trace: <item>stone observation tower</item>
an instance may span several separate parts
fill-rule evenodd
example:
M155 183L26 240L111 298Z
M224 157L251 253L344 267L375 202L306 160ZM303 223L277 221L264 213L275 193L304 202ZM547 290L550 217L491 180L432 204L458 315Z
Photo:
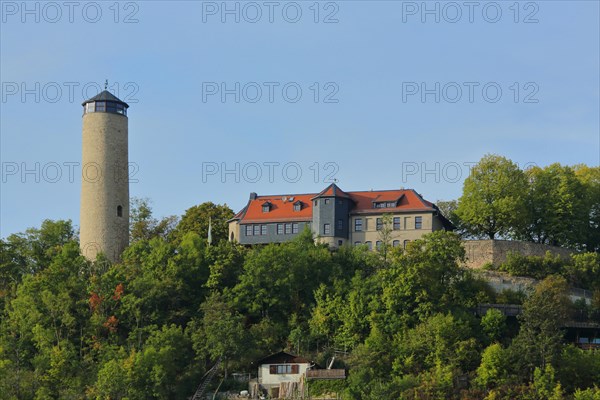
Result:
M129 193L128 170L128 123L127 110L129 106L106 90L82 103L83 107L82 150L82 180L80 206L80 245L83 256L94 261L98 253L103 252L112 263L119 261L122 251L127 247L129 240Z

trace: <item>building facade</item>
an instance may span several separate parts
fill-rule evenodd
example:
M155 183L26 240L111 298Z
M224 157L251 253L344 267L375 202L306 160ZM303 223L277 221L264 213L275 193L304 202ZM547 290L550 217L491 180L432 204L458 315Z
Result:
M335 184L331 184L321 192L313 194L259 196L252 192L246 206L229 221L229 240L245 245L279 243L291 240L299 234L308 226L319 241L335 248L345 245L366 245L373 250L381 244L385 220L384 216L388 215L390 219L389 223L391 246L403 246L427 233L442 229L449 230L454 228L434 204L424 199L415 191L411 189L345 192Z

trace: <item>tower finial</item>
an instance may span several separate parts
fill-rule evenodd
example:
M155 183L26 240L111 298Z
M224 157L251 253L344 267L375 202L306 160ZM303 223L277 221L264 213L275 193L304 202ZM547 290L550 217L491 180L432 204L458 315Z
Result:
M107 90L108 86L108 79L105 80L104 90Z

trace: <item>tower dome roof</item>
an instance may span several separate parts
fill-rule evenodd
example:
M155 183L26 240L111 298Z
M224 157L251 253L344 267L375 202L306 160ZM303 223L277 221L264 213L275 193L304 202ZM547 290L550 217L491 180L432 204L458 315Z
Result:
M88 103L98 101L109 101L116 102L122 104L128 109L129 105L118 98L111 93L107 90L104 90L95 96L83 102L82 105L83 106Z

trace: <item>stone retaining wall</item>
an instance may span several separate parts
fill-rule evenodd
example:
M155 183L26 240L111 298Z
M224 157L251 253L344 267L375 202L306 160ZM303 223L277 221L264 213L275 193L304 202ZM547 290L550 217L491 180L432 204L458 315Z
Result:
M509 252L514 252L526 256L544 256L548 250L555 255L559 255L564 258L569 258L573 251L568 249L529 242L501 240L465 240L463 243L466 253L467 261L465 265L469 268L481 268L485 263L490 263L497 266L504 262Z

